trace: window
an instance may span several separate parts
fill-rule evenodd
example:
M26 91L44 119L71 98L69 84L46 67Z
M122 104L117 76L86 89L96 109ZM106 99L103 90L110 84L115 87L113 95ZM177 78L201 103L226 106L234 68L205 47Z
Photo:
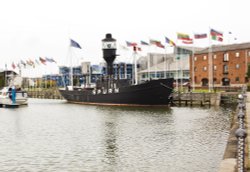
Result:
M226 53L225 52L223 60L224 62L228 62L229 60L229 55L230 54Z
M240 68L240 64L236 64L236 69L239 69Z
M194 71L197 71L197 67L194 67Z
M228 69L228 65L224 65L223 68L223 73L226 74L227 74L229 70Z
M240 53L238 52L236 52L235 55L236 57L240 57Z
M250 51L248 51L248 55L250 58Z
M237 82L239 82L240 81L239 77L236 77L235 80Z
M195 61L197 61L197 57L195 55L194 60Z
M203 71L207 71L207 67L205 65L203 68Z
M217 66L215 65L213 67L215 72L217 70Z
M203 60L206 60L207 58L207 56L203 56Z
M214 53L213 58L216 59L217 57L216 53L215 55Z

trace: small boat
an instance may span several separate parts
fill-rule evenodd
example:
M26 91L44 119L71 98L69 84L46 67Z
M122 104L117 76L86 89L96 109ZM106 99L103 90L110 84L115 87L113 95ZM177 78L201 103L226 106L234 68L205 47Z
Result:
M12 90L12 87L5 87L1 90L0 91L0 106L13 106L27 105L28 103L28 96L26 91L21 90L21 88L18 88L14 90Z

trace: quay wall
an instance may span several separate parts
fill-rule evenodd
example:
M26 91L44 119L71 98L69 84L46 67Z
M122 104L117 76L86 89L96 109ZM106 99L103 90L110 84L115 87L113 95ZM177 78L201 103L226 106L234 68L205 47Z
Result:
M46 90L36 91L30 90L32 91L27 91L28 95L28 97L32 98L47 99L64 99L60 94L58 90L59 89L48 89Z
M174 105L183 105L181 104L190 105L202 105L200 106L207 105L218 106L222 104L228 104L237 103L237 97L239 93L237 92L226 92L208 93L194 93L190 92L188 93L174 93L173 95L173 99Z

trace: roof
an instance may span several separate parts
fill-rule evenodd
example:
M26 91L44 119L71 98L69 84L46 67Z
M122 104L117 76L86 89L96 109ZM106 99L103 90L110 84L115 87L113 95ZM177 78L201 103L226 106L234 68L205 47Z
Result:
M213 45L212 48L212 52L216 52L229 51L237 50L246 49L250 49L250 42L246 42L248 43L233 44L225 45ZM200 51L194 53L197 54L205 54L209 52L210 47L208 47Z

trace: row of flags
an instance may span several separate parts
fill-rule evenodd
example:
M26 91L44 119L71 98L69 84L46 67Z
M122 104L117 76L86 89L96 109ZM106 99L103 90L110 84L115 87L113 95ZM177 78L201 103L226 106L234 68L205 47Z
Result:
M190 37L190 35L185 33L177 33L177 40L181 40L183 44L191 44L195 43L192 41L195 39L204 39L208 38L208 34L206 33L196 33L192 36L194 37ZM223 32L218 31L214 29L210 29L210 39L216 41L223 42ZM165 48L165 46L161 43L162 42L157 40L151 39L150 38L149 42L144 41L140 41L140 43L143 47L144 46L154 45L160 48ZM126 41L127 47L137 47L133 49L136 50L142 51L141 50L141 49L137 43L133 42ZM172 40L167 37L165 37L165 43L173 47L176 46L176 43Z
M12 62L11 67L14 69L18 68L20 69L22 67L26 68L26 66L29 66L35 68L36 65L42 65L40 64L46 65L47 62L53 63L57 63L56 62L53 58L44 57L46 58L39 57L39 59L31 60L32 59L24 60L20 60L18 63Z
M56 62L53 58L43 57L45 58L39 57L39 59L31 60L32 59L24 60L20 60L20 61L16 63L14 62L12 62L11 67L14 69L18 68L21 69L21 67L27 68L26 67L27 65L27 67L29 66L35 68L36 65L40 65L41 64L46 65L47 62L52 63L56 63ZM76 48L82 49L79 43L78 43L72 39L70 39L70 46ZM7 64L5 66L7 69Z

